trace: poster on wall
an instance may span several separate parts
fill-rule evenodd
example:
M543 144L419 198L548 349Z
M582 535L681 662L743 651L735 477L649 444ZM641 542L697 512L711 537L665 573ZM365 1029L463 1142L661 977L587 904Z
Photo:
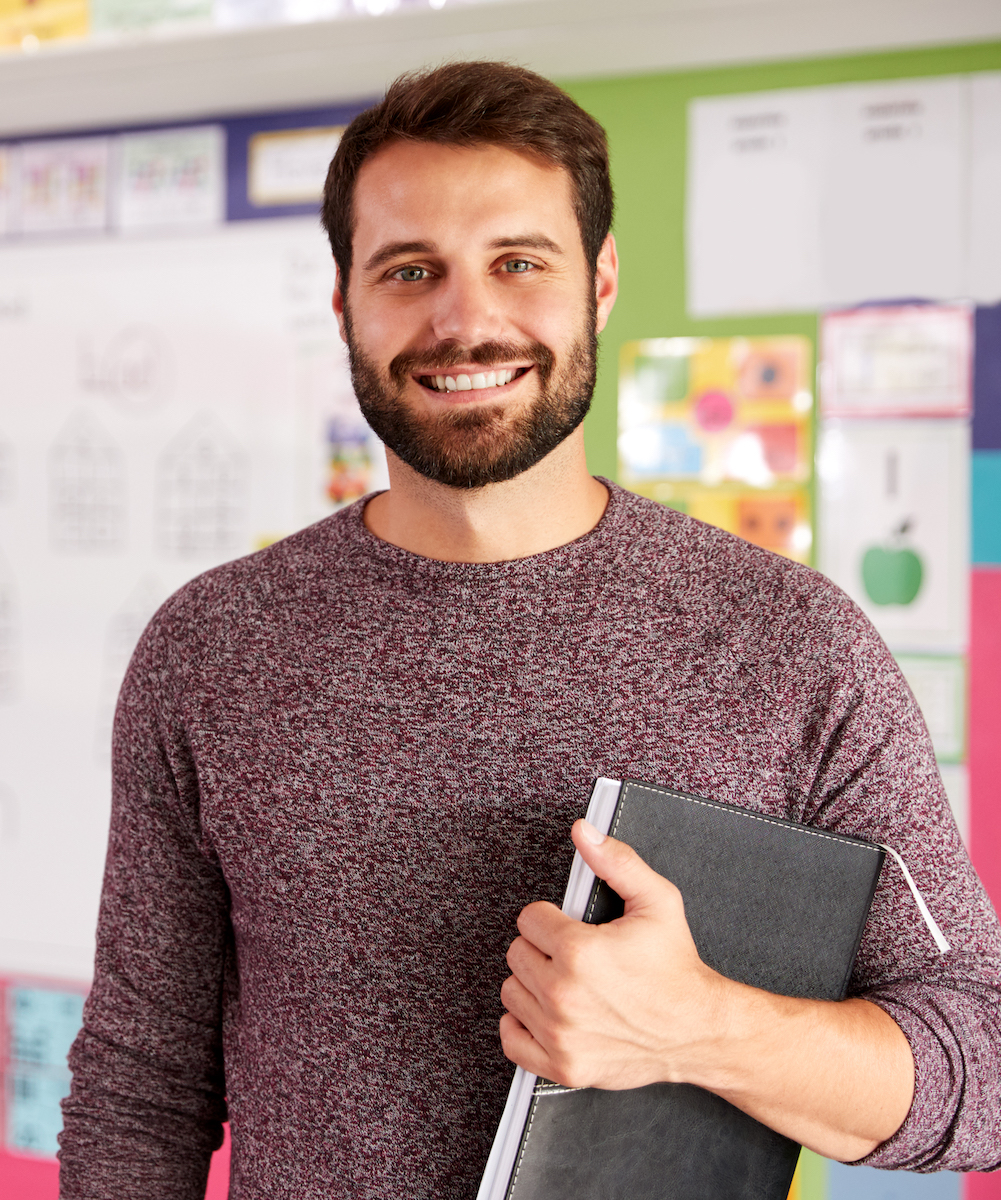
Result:
M824 416L865 417L926 417L965 416L971 412L973 341L973 311L966 305L911 305L868 307L825 314L821 327L821 405Z
M109 804L109 734L117 691L136 640L157 607L185 581L223 561L255 551L385 484L385 457L357 408L330 303L334 264L315 217L236 223L165 237L10 243L0 250L0 352L7 372L0 407L0 946L0 970L85 979L90 973Z
M114 196L115 224L122 230L154 229L167 227L208 225L222 221L225 214L225 131L221 125L197 127L120 135L115 144L116 163Z
M38 234L103 231L107 228L109 212L109 176L111 139L107 137L91 137L25 142L20 147L17 161L19 177L17 185L17 230L27 234Z
M798 561L809 562L812 544L812 503L813 394L810 385L811 346L801 337L763 338L666 338L628 342L621 351L619 397L619 479L626 487Z
M893 650L962 653L966 648L969 559L969 427L965 420L911 420L825 420L818 448L818 471L820 488L819 567L859 604Z

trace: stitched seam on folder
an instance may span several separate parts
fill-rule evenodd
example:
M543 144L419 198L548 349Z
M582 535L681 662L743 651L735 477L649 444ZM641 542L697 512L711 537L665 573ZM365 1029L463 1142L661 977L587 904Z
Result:
M524 1157L531 1134L537 1107L537 1098L533 1097L531 1112L528 1126L525 1133L525 1137L521 1147L508 1194L509 1197L513 1197L518 1183L518 1178Z
M881 847L871 845L865 842L824 833L798 823L787 824L783 823L781 827L807 835L844 844L848 844L877 853L881 852ZM721 805L702 800L668 789L660 789L637 784L625 785L652 795L668 796L718 810ZM759 815L735 806L727 806L727 811L731 811L736 815L772 825L778 823L773 819ZM622 805L616 816L612 831L613 837L619 823Z

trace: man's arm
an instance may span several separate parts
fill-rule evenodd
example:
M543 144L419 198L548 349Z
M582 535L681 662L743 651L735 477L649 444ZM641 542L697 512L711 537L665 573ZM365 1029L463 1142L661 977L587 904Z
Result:
M219 869L203 846L199 828L197 782L187 737L175 715L186 672L178 660L170 617L174 598L142 638L123 686L115 720L112 818L98 929L94 984L85 1007L83 1027L71 1051L72 1092L65 1102L60 1157L61 1197L156 1197L160 1200L195 1200L204 1195L209 1159L221 1141L226 1112L220 1029L223 992L229 958L229 897Z
M507 960L513 973L501 989L507 1012L500 1025L506 1055L529 1071L572 1087L632 1088L655 1082L688 1082L716 1093L770 1127L831 1158L852 1161L864 1157L896 1132L909 1111L914 1087L914 1064L908 1042L895 1022L879 1007L863 999L829 1002L780 997L724 978L699 960L677 888L650 869L630 847L578 821L572 837L585 862L625 900L624 917L599 927L571 920L546 902L524 908Z

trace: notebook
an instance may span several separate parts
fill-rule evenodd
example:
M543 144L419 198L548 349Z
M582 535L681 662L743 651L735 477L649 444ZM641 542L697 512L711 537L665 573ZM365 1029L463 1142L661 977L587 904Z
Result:
M652 868L679 886L693 938L703 961L729 978L787 996L837 1000L844 997L886 852L900 865L941 951L948 948L899 856L891 848L638 781L596 780L586 817L597 828L630 844ZM476 1200L786 1200L801 1147L713 1094L689 1084L655 1084L627 1091L566 1088L517 1069ZM622 914L622 900L575 855L562 910L570 916L599 924Z

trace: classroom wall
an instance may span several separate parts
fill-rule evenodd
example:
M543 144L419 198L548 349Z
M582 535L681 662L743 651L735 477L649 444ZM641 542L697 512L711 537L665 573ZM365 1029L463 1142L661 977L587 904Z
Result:
M1001 42L981 45L589 81L573 80L564 85L608 129L618 203L616 227L622 266L620 298L603 338L595 404L584 428L593 471L616 478L616 401L619 349L634 339L696 334L715 335L800 334L817 343L818 314L800 313L694 321L686 312L684 223L687 103L695 97L866 80L881 80L1001 69ZM972 625L970 655L971 729L969 760L974 803L971 841L974 857L997 904L1001 899L1001 800L998 795L1001 761L992 731L1001 727L1001 470L1001 444L987 440L974 451L972 493L973 534ZM915 1197L982 1200L1001 1196L1001 1181L992 1177L906 1176L853 1172L807 1156L796 1186L800 1200L866 1199L905 1200ZM55 1166L45 1156L8 1156L0 1149L0 1191L21 1198L55 1196ZM212 1192L222 1195L225 1155L216 1164ZM58 1059L59 1045L46 1051ZM26 985L45 984L43 979L28 980Z

